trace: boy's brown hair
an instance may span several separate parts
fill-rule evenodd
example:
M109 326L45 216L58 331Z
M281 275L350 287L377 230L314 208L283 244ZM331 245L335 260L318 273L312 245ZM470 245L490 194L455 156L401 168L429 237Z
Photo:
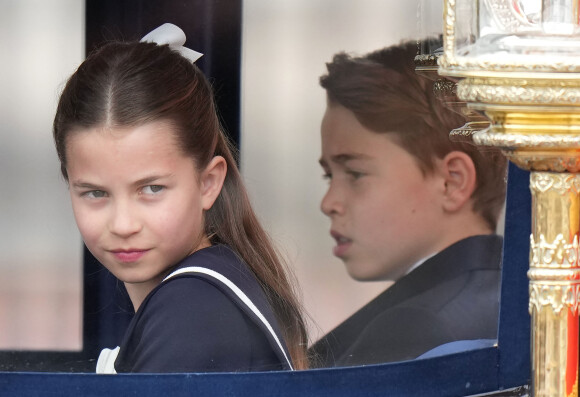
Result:
M363 126L375 132L391 134L399 145L415 157L424 174L429 174L434 168L433 160L437 158L441 159L454 150L467 153L473 161L476 169L476 188L473 194L473 211L478 213L494 231L505 197L505 178L507 162L499 150L490 148L480 149L471 143L450 141L449 136L450 131L463 125L467 121L462 116L446 108L433 92L433 81L415 73L414 59L417 54L417 42L406 42L401 44L376 51L360 57L353 57L343 52L336 54L331 62L327 64L328 73L320 78L320 84L326 90L330 106L338 104L352 111Z

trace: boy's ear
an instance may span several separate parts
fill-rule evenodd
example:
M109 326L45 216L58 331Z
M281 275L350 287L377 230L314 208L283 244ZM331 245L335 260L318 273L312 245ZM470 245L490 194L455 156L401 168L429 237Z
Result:
M474 163L470 156L464 152L458 151L452 151L443 158L441 165L445 184L444 193L443 210L450 212L455 212L463 208L469 202L476 187L477 177Z
M217 198L223 186L227 171L227 164L225 160L222 156L215 156L208 164L201 174L200 179L200 187L202 198L202 208L205 210L209 210Z

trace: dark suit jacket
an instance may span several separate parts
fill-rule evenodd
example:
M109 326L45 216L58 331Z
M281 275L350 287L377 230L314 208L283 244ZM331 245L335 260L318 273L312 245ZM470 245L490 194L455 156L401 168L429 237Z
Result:
M497 339L502 238L496 235L481 235L462 240L445 249L402 278L314 344L310 350L314 367L325 367L369 364L413 359L433 348L452 341L478 339Z

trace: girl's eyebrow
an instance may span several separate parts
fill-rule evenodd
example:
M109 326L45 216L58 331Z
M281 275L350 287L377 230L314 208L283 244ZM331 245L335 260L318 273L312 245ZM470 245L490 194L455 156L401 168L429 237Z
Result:
M71 185L73 188L80 189L102 190L103 190L103 187L98 185L82 181L83 180L78 180L73 182Z
M140 179L134 182L133 185L137 186L138 185L143 185L150 184L159 180L162 179L170 178L174 174L170 173L169 174L155 175L148 176Z
M170 174L154 175L148 176L135 181L131 185L138 186L143 185L150 184L159 180L169 178L174 175L171 172ZM82 180L76 180L70 185L74 188L79 189L104 190L104 187L93 183L86 182Z

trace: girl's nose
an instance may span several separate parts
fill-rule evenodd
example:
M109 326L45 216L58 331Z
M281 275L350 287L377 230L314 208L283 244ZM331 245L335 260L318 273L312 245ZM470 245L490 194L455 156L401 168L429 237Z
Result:
M113 211L111 211L110 228L110 232L121 237L128 237L139 232L142 228L142 224L137 214L137 212L130 202L126 201L120 201L115 203Z

